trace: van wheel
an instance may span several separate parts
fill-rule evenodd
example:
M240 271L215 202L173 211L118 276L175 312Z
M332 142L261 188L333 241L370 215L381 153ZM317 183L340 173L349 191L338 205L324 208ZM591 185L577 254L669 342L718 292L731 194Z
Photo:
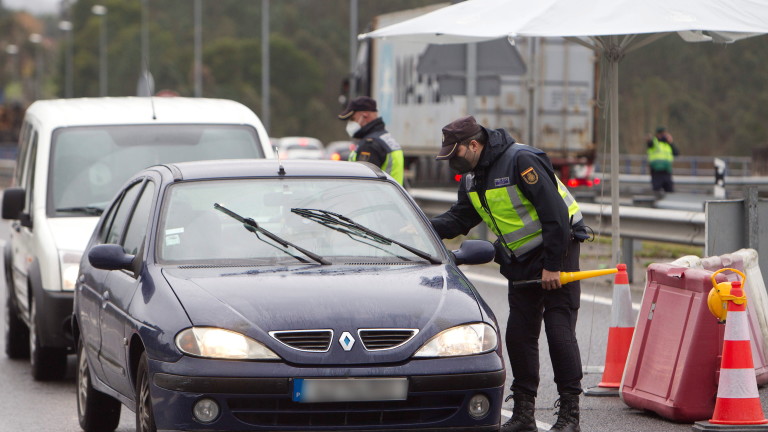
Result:
M81 428L86 432L110 432L115 430L118 426L121 412L121 405L119 401L93 388L91 384L90 370L88 364L83 341L81 339L78 344L77 363L77 398L78 418Z
M11 286L7 286L7 295L5 305L5 315L4 330L6 346L5 344L5 351L7 356L12 359L21 359L28 358L30 354L28 341L29 339L29 330L25 323L18 317L15 305L12 300Z
M32 299L31 304L29 339L30 361L33 378L38 381L46 381L62 379L65 375L67 362L66 352L66 348L59 348L45 347L41 346L37 326L37 309L36 304Z
M141 356L137 370L136 387L135 391L136 399L136 432L156 432L157 430L154 417L152 401L150 391L150 383L148 367L148 363L146 351Z

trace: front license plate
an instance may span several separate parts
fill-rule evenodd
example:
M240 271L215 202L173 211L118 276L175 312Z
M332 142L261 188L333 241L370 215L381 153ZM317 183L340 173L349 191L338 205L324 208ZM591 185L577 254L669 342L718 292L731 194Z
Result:
M293 386L292 401L305 403L322 402L384 401L407 400L408 384L407 378L340 378L314 379L293 379Z

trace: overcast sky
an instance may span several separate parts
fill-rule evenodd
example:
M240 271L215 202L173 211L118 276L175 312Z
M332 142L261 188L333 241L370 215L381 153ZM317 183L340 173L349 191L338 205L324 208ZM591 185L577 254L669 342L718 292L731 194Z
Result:
M56 13L61 2L61 0L0 0L5 8L12 9L25 10L33 14L46 13Z

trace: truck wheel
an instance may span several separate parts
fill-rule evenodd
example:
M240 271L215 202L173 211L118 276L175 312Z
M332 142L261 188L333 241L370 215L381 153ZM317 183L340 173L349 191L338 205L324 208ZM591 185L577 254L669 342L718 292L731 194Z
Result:
M37 310L36 303L32 299L31 304L29 339L30 361L33 378L38 381L43 381L58 380L63 378L66 372L67 359L65 348L61 348L45 347L41 346L37 326Z
M5 351L7 356L12 359L19 359L28 358L30 354L28 341L29 339L29 330L25 323L18 317L16 309L12 299L11 287L7 285L7 293L5 305L5 321L4 325L5 335Z
M121 405L119 401L93 388L91 384L90 370L88 364L83 341L81 339L78 344L77 381L77 399L78 417L79 423L82 429L87 432L110 432L115 430L119 423L121 409Z
M136 432L156 432L157 430L154 417L152 401L150 391L150 382L148 368L148 363L146 351L141 356L137 370L136 385L135 393L136 397Z

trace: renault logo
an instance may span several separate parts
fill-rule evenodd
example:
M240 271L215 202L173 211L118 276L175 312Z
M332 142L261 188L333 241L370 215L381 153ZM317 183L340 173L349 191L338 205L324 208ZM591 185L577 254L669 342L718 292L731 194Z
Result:
M355 342L355 340L350 333L345 331L341 335L339 339L339 342L342 347L345 351L350 351L353 346Z

